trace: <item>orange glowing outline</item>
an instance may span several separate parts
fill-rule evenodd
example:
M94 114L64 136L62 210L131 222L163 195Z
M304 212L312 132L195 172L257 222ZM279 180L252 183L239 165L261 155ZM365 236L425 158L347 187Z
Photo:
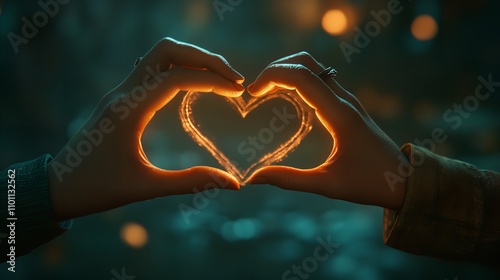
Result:
M260 168L282 160L289 153L299 145L302 140L312 129L312 122L314 110L305 103L295 91L282 90L272 93L263 95L259 97L253 97L247 102L241 97L225 97L239 112L243 119L254 109L263 103L272 99L281 98L289 102L294 106L301 123L299 130L288 140L280 145L277 149L264 155L257 161L252 164L245 170L238 169L216 146L213 142L202 134L195 123L191 106L201 95L207 93L193 92L188 92L185 96L180 107L180 117L184 129L192 138L197 143L201 146L205 147L220 164L232 175L236 178L241 185L245 185L256 170Z

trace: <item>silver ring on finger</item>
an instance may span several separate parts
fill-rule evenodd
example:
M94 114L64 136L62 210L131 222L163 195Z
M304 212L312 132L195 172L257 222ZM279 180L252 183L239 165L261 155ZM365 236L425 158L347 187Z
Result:
M140 62L143 58L144 57L138 57L135 62L134 65L135 68Z
M328 67L324 69L324 70L317 74L318 77L325 81L326 81L326 79L335 77L336 75L337 77L338 72L335 68L331 67Z

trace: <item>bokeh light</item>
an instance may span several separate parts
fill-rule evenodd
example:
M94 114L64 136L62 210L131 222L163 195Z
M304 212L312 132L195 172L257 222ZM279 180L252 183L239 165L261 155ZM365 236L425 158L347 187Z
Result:
M420 15L414 19L411 25L411 33L416 39L421 41L425 41L433 39L436 35L438 31L438 26L436 20L432 16L428 15Z
M393 1L347 0L275 0L243 1L239 0L133 1L72 1L59 7L59 12L26 44L20 43L18 55L7 38L10 33L22 34L24 16L31 21L35 12L44 11L37 1L0 1L1 5L0 30L3 37L0 58L2 68L0 160L4 169L12 163L28 160L44 153L57 154L90 116L101 98L128 75L137 57L143 55L161 38L166 36L202 47L223 56L247 78L244 85L249 85L271 61L301 51L308 51L321 63L337 68L341 74L337 81L358 98L375 122L397 145L432 138L434 128L443 128L448 137L444 143L436 144L433 153L463 160L483 169L500 170L500 96L493 93L465 118L453 110L454 106L470 99L483 78L498 81L495 70L500 63L498 51L500 44L498 13L500 1L401 1L402 12L391 14L390 23L385 27L372 15L383 13ZM313 257L320 238L340 245L307 279L455 279L499 279L496 273L474 263L456 263L409 254L383 245L383 209L265 185L243 187L240 191L201 192L203 185L197 185L198 195L178 195L148 200L103 213L75 219L73 229L16 261L15 279L113 279L124 270L136 279L207 279L240 279L246 276L255 279L277 278L294 265L301 266L305 259ZM219 166L216 160L186 134L179 119L179 107L185 93L181 92L156 114L142 136L142 146L152 164L165 170L178 170L198 165ZM297 167L318 163L329 155L332 141L327 131L317 122L299 147L279 164ZM227 128L222 122L214 135L229 149L238 133ZM363 37L357 30L365 31L371 21L381 24L378 36ZM206 109L207 122L216 119L221 108L216 112ZM13 274L4 267L0 272L0 279L11 279ZM323 20L337 28L331 34L322 24ZM90 257L96 265L92 269L82 266ZM268 128L269 122L258 121L255 128ZM452 110L453 122L442 115ZM339 46L342 42L353 47L346 51ZM101 253L96 254L88 248L98 248ZM243 138L254 135L244 130ZM227 5L217 10L213 4ZM289 275L288 279L301 278L297 275Z
M148 238L148 235L146 230L142 225L135 223L128 223L124 225L123 224L121 231L121 237L124 242L128 245L135 248L140 248L144 246L147 242Z
M43 257L43 259L46 264L51 266L55 266L60 265L66 256L66 248L60 243L49 244L51 246L47 246L43 252L44 259Z
M192 25L194 25L202 27L206 25L210 19L211 15L213 11L213 8L208 1L198 0L193 0L188 2L187 6L186 17L186 21Z
M220 230L222 237L228 241L246 240L254 238L258 236L262 227L261 222L255 219L251 219L243 218L244 219L239 219L235 221L226 221L222 226Z
M328 11L323 15L322 22L322 26L325 31L331 35L339 35L344 33L347 29L348 23L346 14L341 10L337 9L333 9Z
M316 0L279 0L274 2L274 11L273 15L281 19L281 20L287 27L302 31L309 31L315 29L319 24L319 20L321 16L321 6L320 1Z

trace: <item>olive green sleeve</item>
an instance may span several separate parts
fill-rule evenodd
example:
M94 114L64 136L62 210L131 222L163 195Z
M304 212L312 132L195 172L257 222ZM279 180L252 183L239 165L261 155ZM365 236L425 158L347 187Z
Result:
M398 212L387 209L384 212L384 240L387 245L400 250L415 254L431 256L448 260L466 261L475 262L496 266L500 263L500 174L491 171L481 170L467 163L446 158L435 154L426 149L408 143L401 149L409 160L412 168L408 178L405 199L402 209Z

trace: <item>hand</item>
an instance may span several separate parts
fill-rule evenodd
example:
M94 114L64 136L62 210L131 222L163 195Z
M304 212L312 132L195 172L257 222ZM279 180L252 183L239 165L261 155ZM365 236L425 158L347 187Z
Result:
M303 170L281 166L271 166L260 169L251 178L250 183L268 183L286 189L315 193L331 198L340 199L362 204L376 205L392 209L400 209L404 199L406 182L399 182L391 186L383 175L388 171L398 175L398 168L403 158L405 166L409 165L398 147L373 121L356 98L337 83L334 79L330 78L324 81L315 74L320 72L325 68L307 53L299 53L294 55L278 60L269 65L248 88L251 95L259 96L272 91L276 88L284 88L294 90L316 111L316 115L332 136L334 141L334 146L330 155L323 164L313 169Z
M95 110L83 126L48 165L48 172L54 211L56 218L62 220L107 210L130 203L167 195L192 193L193 189L216 188L240 189L236 179L227 173L210 167L195 167L179 171L168 171L157 168L149 162L141 146L141 137L145 128L156 112L164 106L180 91L214 92L226 96L240 96L245 89L241 84L245 79L230 66L224 58L192 45L165 38L155 45L122 83L103 97Z

